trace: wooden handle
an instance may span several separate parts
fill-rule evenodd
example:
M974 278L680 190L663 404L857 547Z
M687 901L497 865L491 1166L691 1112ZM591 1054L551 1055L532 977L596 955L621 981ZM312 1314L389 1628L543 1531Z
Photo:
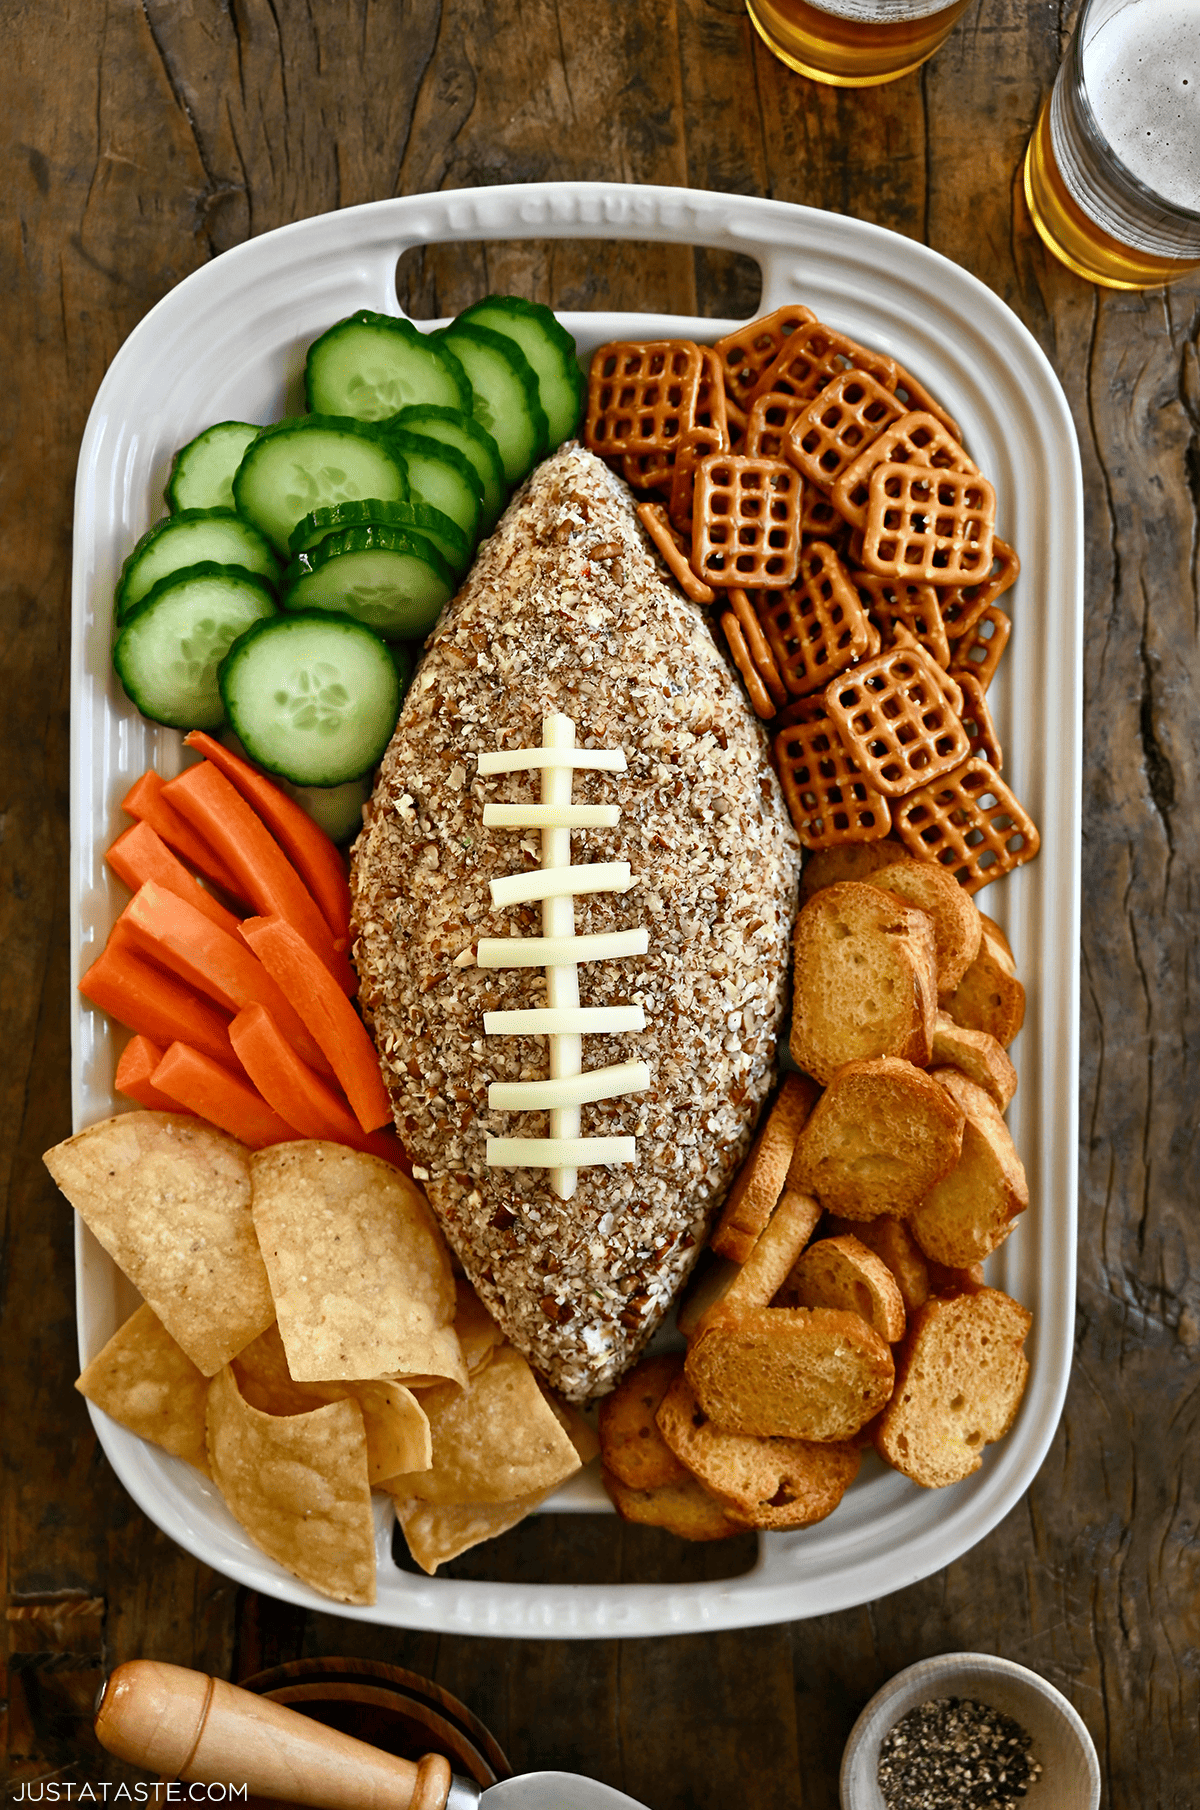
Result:
M98 1740L111 1754L181 1782L246 1784L254 1796L287 1800L319 1810L444 1810L451 1785L450 1765L441 1755L427 1755L418 1763L391 1755L258 1695L189 1669L141 1659L121 1665L110 1675L97 1706L95 1728Z

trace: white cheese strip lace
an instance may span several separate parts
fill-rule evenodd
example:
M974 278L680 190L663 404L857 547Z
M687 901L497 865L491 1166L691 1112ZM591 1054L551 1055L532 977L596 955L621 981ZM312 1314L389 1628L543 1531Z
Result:
M488 1105L495 1110L545 1110L549 1118L549 1137L487 1137L488 1166L549 1168L554 1191L564 1200L574 1195L580 1167L635 1161L634 1137L581 1137L580 1105L643 1090L651 1084L648 1066L639 1061L583 1072L581 1037L587 1030L612 1032L645 1028L641 1007L579 1007L578 963L647 953L649 933L644 929L577 936L574 927L574 893L626 890L632 883L628 863L593 863L571 869L571 830L614 827L620 816L619 806L571 804L575 770L625 771L622 751L576 749L574 721L558 712L543 719L543 748L479 754L479 774L541 770L541 804L491 804L484 806L484 827L541 830L541 872L507 876L492 882L493 905L541 902L543 934L539 937L484 938L479 941L475 960L483 968L545 966L547 1007L484 1014L485 1034L546 1034L549 1058L549 1080L491 1084Z

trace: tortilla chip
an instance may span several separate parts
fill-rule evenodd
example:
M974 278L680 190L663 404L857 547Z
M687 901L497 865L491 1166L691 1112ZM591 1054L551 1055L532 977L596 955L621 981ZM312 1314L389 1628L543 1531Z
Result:
M438 1567L476 1545L506 1532L540 1504L550 1492L544 1492L508 1503L435 1505L408 1498L395 1501L396 1514L413 1559L429 1575L436 1573Z
M243 1400L231 1367L224 1368L210 1385L207 1414L208 1455L211 1473L233 1515L262 1550L305 1583L339 1601L366 1605L375 1602L375 1546L363 1416L356 1402L344 1399L299 1415L280 1417L261 1412Z
M548 1492L580 1468L580 1458L545 1399L525 1358L513 1348L504 1345L464 1392L445 1384L425 1392L420 1401L430 1421L434 1461L429 1471L401 1475L387 1480L389 1494L443 1505L508 1503Z
M89 1400L120 1424L208 1474L205 1421L208 1380L179 1346L148 1306L143 1305L125 1322L77 1379L75 1387Z
M175 1341L205 1376L212 1376L276 1317L251 1215L248 1153L241 1144L193 1116L133 1111L101 1121L46 1153L44 1160L53 1178L116 1264L132 1282Z
M455 1283L457 1302L454 1324L469 1377L474 1377L491 1359L495 1351L504 1341L503 1333L468 1282L463 1278L456 1277Z
M600 1450L600 1441L596 1430L578 1407L563 1401L543 1383L542 1392L551 1410L572 1443L579 1457L581 1465L586 1465L597 1456Z
M373 1486L398 1472L428 1469L433 1459L429 1422L416 1397L406 1388L387 1379L336 1383L296 1383L291 1377L277 1325L272 1326L234 1359L232 1367L243 1399L261 1412L281 1416L300 1414L337 1400L355 1400L362 1411L367 1442L369 1483Z
M448 1254L423 1194L403 1173L381 1159L332 1143L313 1140L277 1146L251 1156L252 1213L270 1280L291 1376L298 1382L430 1375L465 1385L466 1370L452 1323L456 1302Z

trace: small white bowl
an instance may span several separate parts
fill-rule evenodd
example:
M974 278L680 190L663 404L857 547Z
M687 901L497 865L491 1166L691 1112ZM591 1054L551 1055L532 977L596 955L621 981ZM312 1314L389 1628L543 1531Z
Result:
M1092 1740L1081 1718L1064 1696L1036 1673L1005 1659L986 1654L956 1652L921 1661L899 1673L871 1699L856 1722L845 1749L840 1776L841 1810L887 1810L877 1777L880 1748L889 1731L911 1709L933 1698L954 1697L977 1700L1017 1721L1031 1736L1030 1757L1041 1764L1041 1773L1021 1801L1024 1810L1099 1810L1101 1776Z

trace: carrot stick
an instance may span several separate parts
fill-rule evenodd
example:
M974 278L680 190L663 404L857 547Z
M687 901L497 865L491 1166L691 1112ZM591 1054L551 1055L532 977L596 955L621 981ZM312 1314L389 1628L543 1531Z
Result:
M161 1061L163 1054L162 1050L147 1038L139 1035L130 1040L118 1061L114 1083L116 1090L149 1110L172 1112L181 1111L179 1104L153 1086L151 1076Z
M239 919L215 899L174 855L154 829L146 821L140 821L116 839L107 852L104 859L134 894L148 880L190 903L230 935L235 935Z
M303 1058L328 1073L329 1069L320 1048L275 981L240 938L221 929L188 902L149 881L140 888L118 920L143 954L170 970L231 1014L254 1002L268 1006L284 1034Z
M341 1143L409 1166L394 1133L364 1132L343 1097L303 1063L278 1029L266 1007L253 1004L239 1013L230 1024L230 1037L249 1078L271 1106L307 1137Z
M300 805L257 769L204 731L195 730L184 736L184 742L211 761L233 785L245 801L251 805L284 850L319 907L335 940L335 947L347 948L350 929L350 894L344 858L333 842Z
M372 1131L392 1121L391 1107L372 1039L348 999L338 989L326 969L295 928L280 917L256 917L245 920L239 927L240 934L284 992L324 1053L344 1091L363 1130Z
M345 994L356 992L357 982L346 956L335 950L331 933L317 905L273 836L228 779L211 762L201 761L166 784L165 796L212 846L237 877L239 896L245 896L260 915L283 917L315 951Z
M235 1071L239 1065L228 1036L227 1017L187 985L146 960L117 923L102 953L80 980L79 989L92 1003L108 1013L119 1023L164 1048L184 1032L193 1046Z
M185 862L232 897L252 903L239 889L237 878L218 855L164 796L166 783L157 772L150 770L141 775L122 800L121 808L129 815L150 825L167 845Z
M297 1139L296 1129L274 1112L252 1086L206 1056L178 1040L170 1045L152 1075L152 1084L163 1093L252 1149Z

